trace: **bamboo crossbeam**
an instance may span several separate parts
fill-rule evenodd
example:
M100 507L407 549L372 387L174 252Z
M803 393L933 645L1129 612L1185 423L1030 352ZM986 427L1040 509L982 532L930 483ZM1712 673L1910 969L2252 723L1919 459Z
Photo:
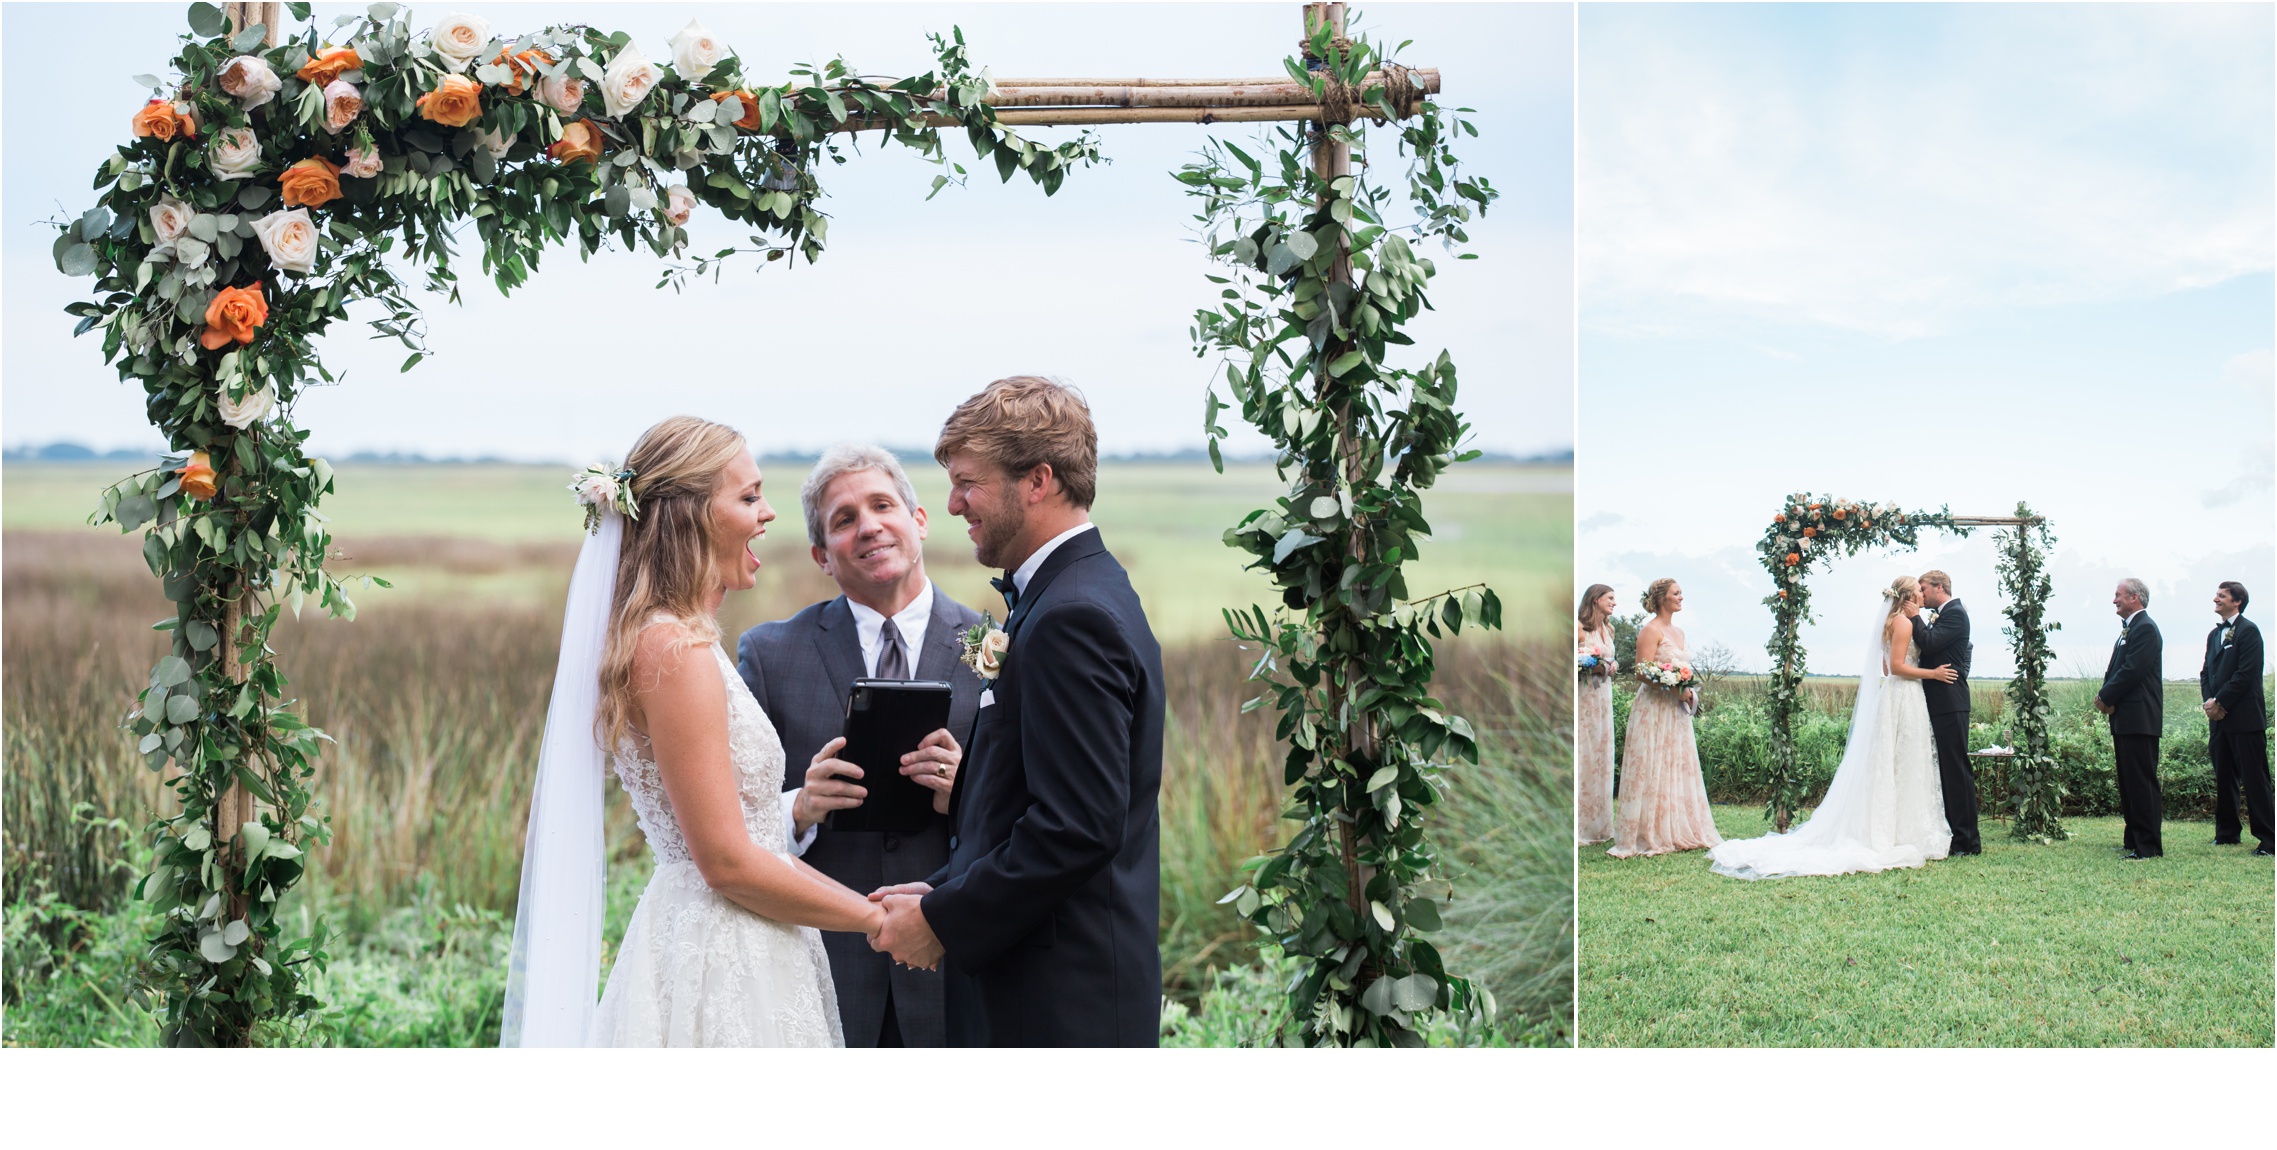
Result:
M1947 521L1953 526L2015 526L2036 524L2042 522L2042 518L2037 516L2026 518L2010 516L1951 516Z
M1021 107L1206 107L1310 105L1318 101L1310 86L1286 78L1262 81L1196 81L1175 85L1128 84L1116 81L1075 81L1040 83L997 81L987 101L998 109ZM1437 69L1418 69L1408 75L1419 95L1437 95L1441 79ZM1370 73L1360 87L1362 91L1385 84L1383 73Z

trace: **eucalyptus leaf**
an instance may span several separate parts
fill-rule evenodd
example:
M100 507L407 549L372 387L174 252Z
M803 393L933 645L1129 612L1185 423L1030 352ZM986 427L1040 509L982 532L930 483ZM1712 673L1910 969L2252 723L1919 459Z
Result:
M62 273L69 276L93 275L97 268L97 253L93 247L85 243L74 243L65 248L57 261L57 266Z
M227 21L220 9L209 3L200 2L189 5L187 17L192 32L199 37L208 39L222 35L227 29Z

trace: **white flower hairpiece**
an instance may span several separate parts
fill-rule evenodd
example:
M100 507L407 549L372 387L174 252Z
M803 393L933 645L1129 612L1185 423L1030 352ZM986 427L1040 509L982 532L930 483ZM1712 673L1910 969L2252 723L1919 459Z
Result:
M585 510L585 528L588 533L597 532L604 510L611 506L627 517L637 519L639 511L630 485L637 474L629 468L621 469L603 463L593 465L576 474L569 487Z

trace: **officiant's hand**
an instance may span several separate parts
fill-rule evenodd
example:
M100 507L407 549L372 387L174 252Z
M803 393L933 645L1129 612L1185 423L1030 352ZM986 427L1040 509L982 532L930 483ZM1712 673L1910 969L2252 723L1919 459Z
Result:
M2206 699L2202 705L2202 710L2211 720L2220 721L2226 719L2226 710L2216 699Z
M2097 710L2104 715L2108 716L2114 713L2115 708L2110 704L2099 697L2094 700L2094 704Z
M823 745L813 757L805 777L805 783L793 804L793 816L799 835L822 820L829 811L858 808L866 796L866 788L853 783L864 775L861 767L833 756L846 745L846 739L840 736Z
M927 736L916 751L903 756L900 773L934 792L933 807L937 814L947 814L951 790L961 759L961 748L946 729L939 729Z
M923 916L920 894L890 894L883 899L886 913L883 928L870 939L873 949L891 954L896 961L914 967L931 970L938 966L945 951Z

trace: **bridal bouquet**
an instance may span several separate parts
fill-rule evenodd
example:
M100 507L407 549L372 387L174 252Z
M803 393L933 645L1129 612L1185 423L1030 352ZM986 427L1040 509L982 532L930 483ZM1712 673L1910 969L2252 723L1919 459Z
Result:
M1698 683L1693 670L1687 663L1679 660L1656 661L1639 662L1634 670L1637 679L1644 684L1674 691L1697 687Z

